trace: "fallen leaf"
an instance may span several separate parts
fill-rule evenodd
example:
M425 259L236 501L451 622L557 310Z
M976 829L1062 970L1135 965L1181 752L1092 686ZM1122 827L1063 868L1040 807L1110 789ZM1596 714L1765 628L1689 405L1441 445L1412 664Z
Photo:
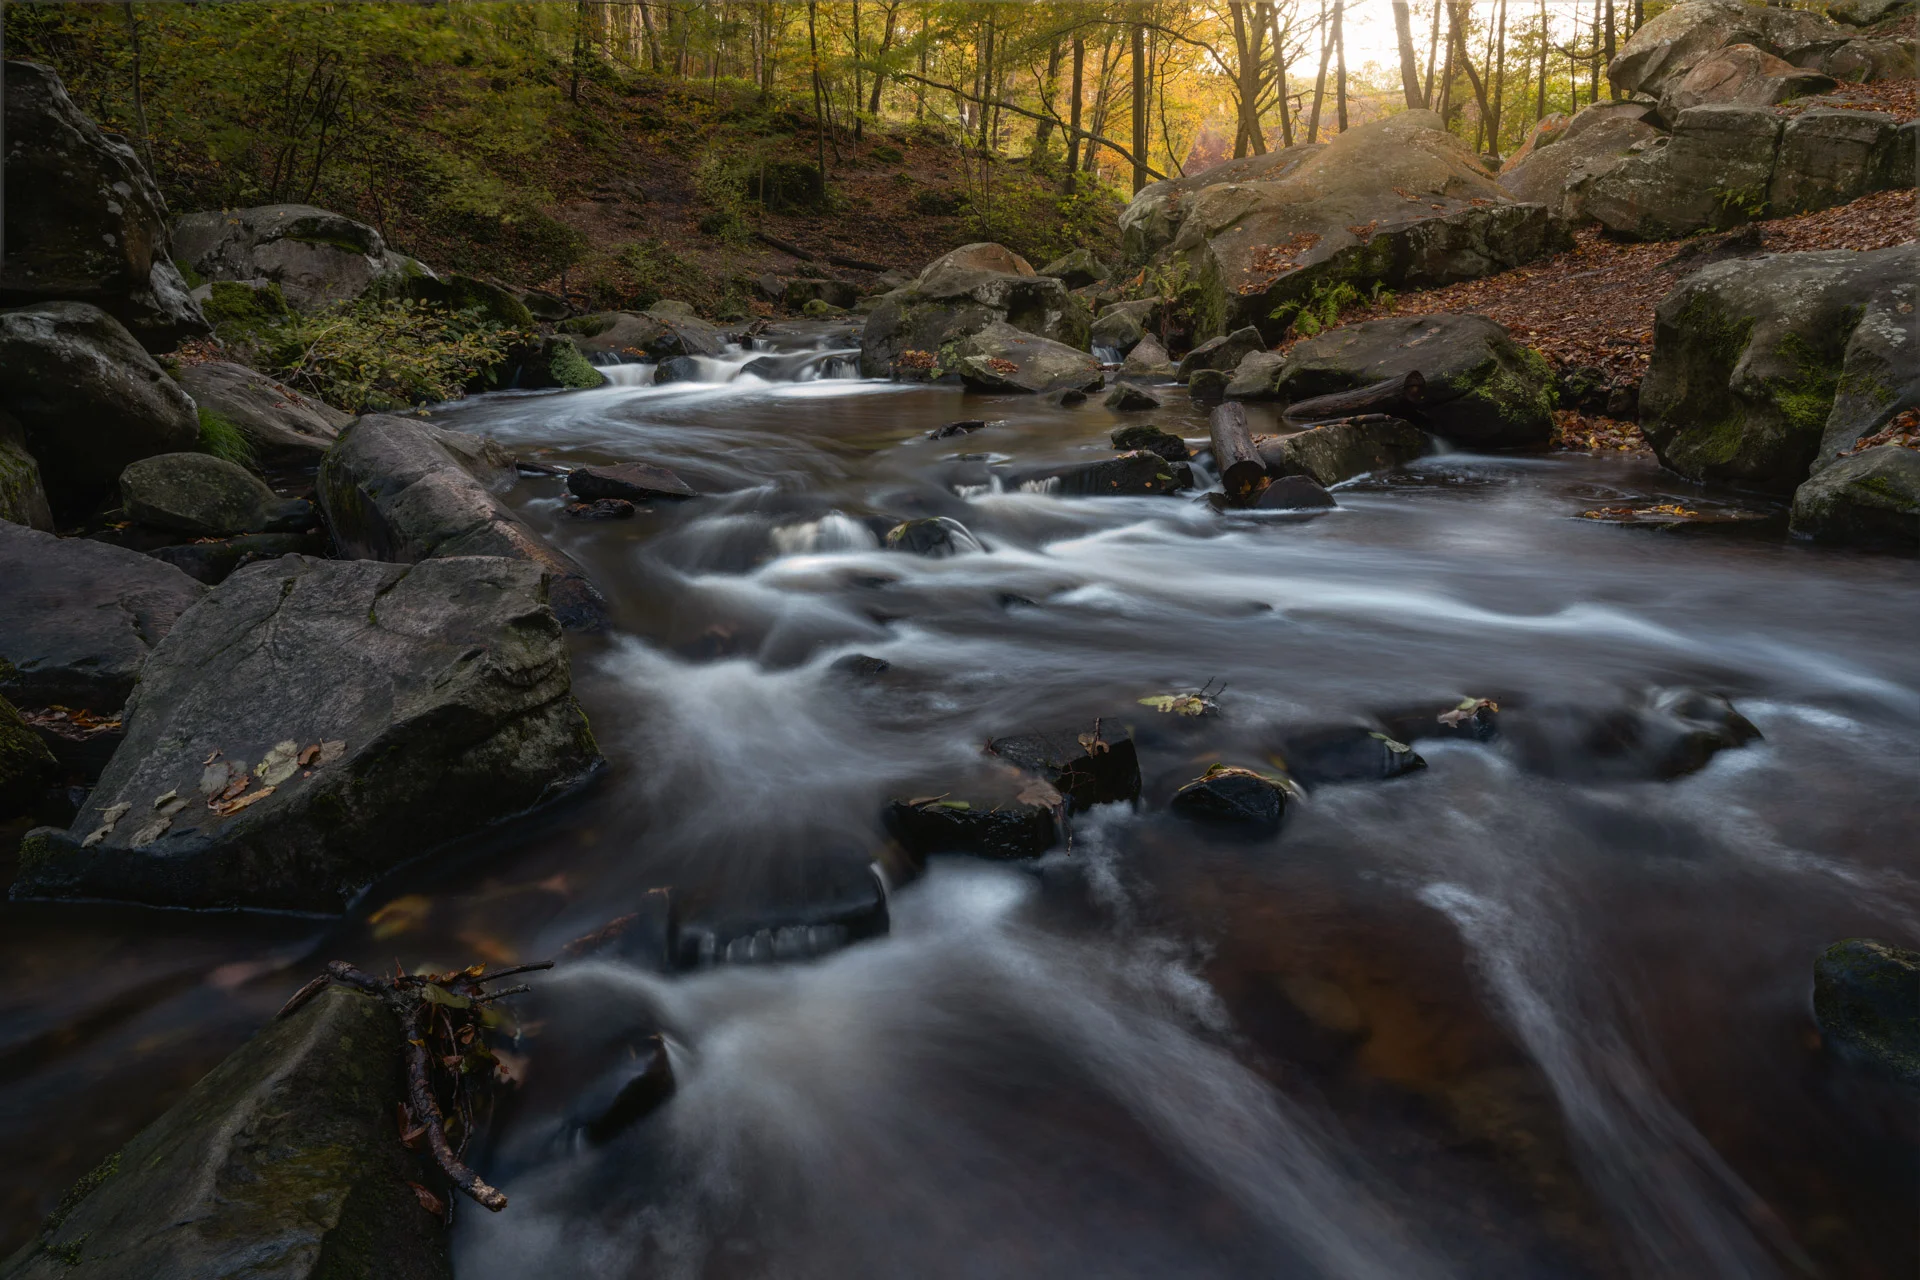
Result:
M1035 779L1017 793L1016 798L1020 803L1051 808L1064 802L1061 793L1049 783L1043 780Z
M110 829L132 809L132 803L123 801L108 807L101 815L103 825Z
M210 808L221 817L230 816L273 794L276 788L272 786L265 786L258 790L231 800L210 804Z
M383 905L367 918L375 940L383 940L403 934L421 926L432 910L432 900L424 895L412 894L396 898Z
M163 808L166 804L177 798L177 789L171 789L161 795L154 800L153 807L157 810Z
M319 744L313 744L300 751L297 759L300 766L304 768L311 766L318 757L320 752Z
M215 760L219 759L222 754L221 750L217 748L210 752L208 756L203 761L203 766L212 764Z
M142 848L154 842L170 828L172 818L163 816L136 831L129 840L129 847L135 849Z
M417 1182L408 1182L423 1209L437 1217L444 1216L445 1207L441 1199L430 1190Z
M292 776L297 768L295 761L300 749L297 743L291 740L285 740L272 747L253 771L269 786L278 786Z
M324 765L341 758L345 754L347 744L342 740L327 740L319 744L320 749L317 759L318 763Z
M174 796L158 809L161 816L172 817L187 808L188 804L187 800L178 796Z
M1408 753L1412 749L1406 744L1398 741L1385 734L1373 731L1369 736L1382 742L1393 753Z
M420 987L422 997L431 1003L458 1010L469 1009L472 1004L471 1000L448 991L436 984L426 983Z

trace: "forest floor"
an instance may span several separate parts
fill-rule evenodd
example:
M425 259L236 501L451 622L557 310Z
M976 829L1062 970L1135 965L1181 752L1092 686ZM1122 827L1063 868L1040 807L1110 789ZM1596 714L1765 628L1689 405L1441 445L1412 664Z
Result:
M1872 250L1915 241L1920 197L1909 189L1878 192L1846 205L1792 217L1762 221L1720 235L1661 242L1625 243L1608 239L1595 227L1575 232L1575 248L1547 260L1482 279L1424 291L1401 293L1390 303L1343 312L1342 323L1394 315L1458 312L1481 313L1506 327L1516 340L1538 349L1563 368L1598 369L1611 382L1639 382L1651 358L1655 308L1684 276L1714 261L1765 253L1837 249ZM1563 410L1558 415L1562 447L1599 451L1640 451L1648 448L1634 423Z

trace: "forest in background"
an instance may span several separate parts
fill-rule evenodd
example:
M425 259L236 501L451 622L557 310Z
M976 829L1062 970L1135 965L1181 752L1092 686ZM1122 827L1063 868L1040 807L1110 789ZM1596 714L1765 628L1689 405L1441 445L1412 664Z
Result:
M941 223L942 237L991 238L1043 257L1109 237L1118 203L1146 182L1326 135L1409 106L1432 106L1475 151L1495 156L1517 149L1538 119L1606 96L1605 64L1631 31L1660 7L1635 0L1364 0L1262 0L1256 3L839 3L443 0L437 3L13 4L5 10L9 53L54 65L79 105L147 157L175 211L286 202L314 203L362 218L431 262L534 282L567 281L603 305L640 300L687 272L683 241L719 250L747 241L762 216L874 210ZM610 193L669 206L624 228L556 214L558 207ZM1363 16L1380 32L1391 12L1396 57L1363 56L1346 35ZM741 291L742 281L713 280L709 293ZM905 244L901 266L928 246Z

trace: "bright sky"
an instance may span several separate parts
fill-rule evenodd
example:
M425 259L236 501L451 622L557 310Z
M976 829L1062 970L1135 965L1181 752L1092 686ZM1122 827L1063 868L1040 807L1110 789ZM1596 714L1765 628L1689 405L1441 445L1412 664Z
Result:
M1348 0L1343 16L1349 70L1354 73L1370 62L1377 64L1378 70L1397 82L1398 56L1393 11L1390 0ZM1572 33L1576 8L1583 28L1592 21L1592 0L1547 0L1548 18L1556 40L1566 42ZM1435 0L1413 0L1413 27L1415 44L1423 71ZM1539 11L1539 0L1508 0L1508 24L1510 36L1518 30L1530 29ZM1476 22L1484 22L1497 14L1497 0L1475 0L1472 6ZM1631 10L1631 0L1615 0L1617 26L1624 26L1624 19ZM1477 43L1472 51L1476 64L1482 55ZM1302 0L1302 8L1317 7L1312 0Z

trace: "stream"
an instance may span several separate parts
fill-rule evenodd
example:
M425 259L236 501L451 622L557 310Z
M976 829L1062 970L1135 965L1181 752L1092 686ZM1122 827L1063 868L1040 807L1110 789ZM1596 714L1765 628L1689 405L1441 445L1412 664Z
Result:
M657 1276L1911 1277L1920 1268L1918 1122L1906 1095L1820 1054L1808 1005L1813 957L1841 937L1920 940L1920 573L1911 558L1817 549L1766 534L1610 528L1577 513L1621 500L1695 501L1699 492L1643 459L1446 453L1340 487L1331 513L1217 512L1196 496L1075 498L996 485L991 466L1101 458L1121 418L1102 407L857 380L829 339L789 325L777 382L738 372L758 351L701 363L702 382L650 386L644 365L597 391L479 395L432 416L550 464L644 461L670 467L704 496L611 521L569 519L560 478L523 476L511 499L529 522L583 564L611 600L615 630L574 642L574 684L611 768L592 790L379 883L345 920L21 903L0 906L0 1257L24 1240L64 1187L175 1100L328 959L435 967L546 958L666 885L690 919L817 897L886 867L890 933L802 963L720 965L670 977L610 958L562 965L519 1002L527 1101L504 1110L483 1166L513 1201L499 1216L461 1202L454 1257L461 1279ZM1669 780L1633 775L1587 753L1440 738L1415 742L1424 770L1310 787L1275 839L1249 842L1169 816L1166 798L1216 760L1262 768L1289 731L1441 711L1474 697L1571 727L1679 688L1724 693L1763 737ZM1095 721L1139 741L1145 801L1077 817L1072 846L1031 865L939 857L917 878L890 859L879 815L890 797L943 795L982 775L988 738ZM557 1134L540 1078L566 1075L574 1048L623 1026L664 1033L679 1091L661 1110L597 1147ZM883 550L879 531L915 515L957 519L981 548L939 560ZM1138 700L1208 687L1221 714L1189 722ZM1182 398L1144 420L1203 438L1205 412ZM875 676L834 665L854 653L892 664ZM928 439L944 422L994 420L958 438Z

